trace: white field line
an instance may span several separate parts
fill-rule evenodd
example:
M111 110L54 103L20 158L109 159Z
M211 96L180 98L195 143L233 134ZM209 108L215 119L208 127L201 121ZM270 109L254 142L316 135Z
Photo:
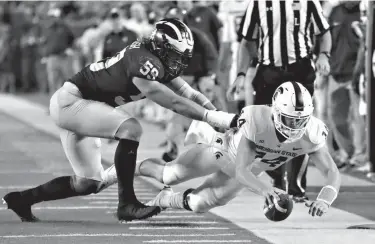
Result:
M45 206L41 207L34 207L31 209L36 210L90 210L101 209L108 210L113 209L117 209L117 206ZM0 206L0 211L8 210L7 207L4 206Z
M235 236L235 234L233 233L211 234L198 234L200 233L192 234L143 234L121 233L104 233L100 234L100 233L96 234L82 233L74 233L70 234L50 234L28 235L6 235L0 236L0 238L18 239L21 238L51 238L72 237L205 237L222 236L220 237L227 236Z
M253 241L249 240L153 240L149 241L143 241L143 243L250 243Z
M151 192L136 192L137 197L138 196L151 196L155 197L158 193L159 192L155 192L149 191ZM91 195L94 196L118 196L117 190L116 192L102 192L95 195Z
M152 221L152 219L149 221L132 221L128 223L125 224L128 224L133 225L133 224L137 225L150 224L173 224L180 225L184 224L201 225L205 225L218 224L218 222L216 221L171 221L167 220L157 221Z
M1 174L49 174L49 175L52 173L42 170L2 170L0 173Z
M87 196L81 197L81 199L90 200L115 200L116 203L118 200L118 196L98 196L92 195L94 196ZM154 198L151 196L137 196L137 199L140 200L150 200Z
M177 211L169 210L165 210L161 212L163 213L162 214L185 214L189 213L185 210L175 210ZM113 211L108 211L105 213L110 214L114 214L117 212Z
M173 216L173 215L171 216L165 215L162 213L156 216L153 216L152 219L176 219L193 218L205 218L205 216L201 215L189 214L191 215L183 215Z
M175 230L179 229L190 230L201 230L205 231L210 230L226 230L230 228L228 227L209 227L191 226L175 226L157 227L146 226L144 227L129 227L129 229L134 230Z
M15 185L10 185L8 186L0 186L0 189L26 189L36 187L36 185L17 185L19 186Z

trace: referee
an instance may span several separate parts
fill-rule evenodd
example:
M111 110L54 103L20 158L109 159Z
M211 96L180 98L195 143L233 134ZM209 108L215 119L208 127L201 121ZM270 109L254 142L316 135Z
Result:
M317 72L327 76L330 70L329 62L331 46L331 37L328 24L322 13L322 9L319 0L309 1L305 0L297 1L290 0L282 1L275 0L259 1L250 0L246 12L242 29L242 37L238 59L238 74L234 84L244 84L246 73L253 59L258 57L258 64L256 73L252 83L255 92L254 105L271 104L273 93L280 84L287 81L296 81L302 84L313 94L315 76L315 69L312 59L312 42L310 37L311 25L313 25L314 33L319 41L320 51L317 58L316 65ZM301 202L307 199L305 195L307 158L303 155L275 171L266 172L274 179L274 186L288 191L293 197L296 202ZM258 46L256 40L260 41Z

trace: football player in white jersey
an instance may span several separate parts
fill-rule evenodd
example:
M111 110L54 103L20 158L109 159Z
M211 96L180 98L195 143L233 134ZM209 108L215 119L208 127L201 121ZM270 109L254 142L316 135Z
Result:
M248 106L244 108L238 121L238 128L229 130L225 134L217 132L203 122L195 122L189 130L186 140L196 142L195 146L170 163L166 163L159 159L147 159L137 163L136 174L151 177L167 185L174 185L198 177L209 175L204 183L195 189L190 189L180 193L174 193L169 187L165 188L148 204L165 208L177 208L190 210L196 212L204 212L218 206L224 205L236 196L239 191L245 188L265 197L270 206L272 205L271 196L278 199L278 190L258 179L259 175L266 171L273 170L295 157L308 153L310 159L327 178L327 184L321 190L316 200L306 203L312 216L322 216L329 208L336 198L340 187L340 174L325 145L328 133L328 129L322 121L312 115L313 111L312 97L305 87L296 82L286 82L279 86L273 96L272 106L260 105Z

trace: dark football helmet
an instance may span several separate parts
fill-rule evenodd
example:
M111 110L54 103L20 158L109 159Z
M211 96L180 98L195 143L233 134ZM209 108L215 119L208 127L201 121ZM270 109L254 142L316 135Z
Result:
M182 71L187 67L190 59L192 57L194 44L193 36L189 28L181 20L170 18L172 19L163 19L159 21L155 24L155 28L150 37L150 41L152 46L152 52L160 58L166 70L171 76L175 77L179 76Z

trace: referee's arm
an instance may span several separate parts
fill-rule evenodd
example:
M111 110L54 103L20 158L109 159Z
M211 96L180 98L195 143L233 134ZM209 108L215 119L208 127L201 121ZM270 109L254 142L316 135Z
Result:
M325 17L324 17L322 8L320 2L317 0L311 0L313 1L309 1L308 5L309 11L313 12L312 13L312 17L311 19L314 25L314 34L318 36L319 38L320 49L320 53L330 54L331 50L332 43L331 34L329 30L329 25Z
M238 73L242 73L246 74L248 69L250 66L252 60L257 57L257 47L256 43L257 33L259 25L260 20L259 18L259 14L258 1L250 0L248 7L242 21L240 29L241 34L243 37L240 44L238 53L237 62L237 69Z

